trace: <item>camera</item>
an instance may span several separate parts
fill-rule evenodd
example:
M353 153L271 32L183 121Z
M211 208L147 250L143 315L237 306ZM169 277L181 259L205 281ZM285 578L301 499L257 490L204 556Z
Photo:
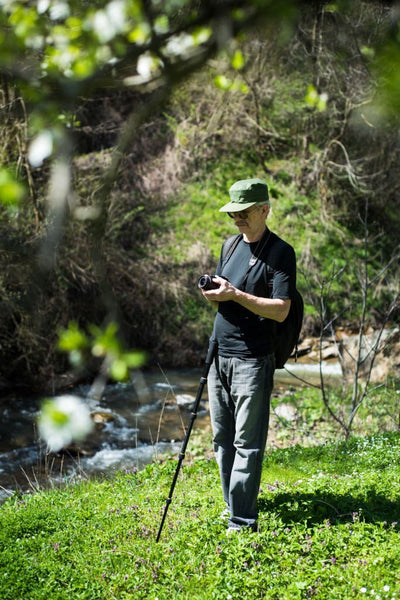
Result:
M215 281L214 280L214 275L204 274L198 280L198 284L197 282L198 288L199 288L205 291L206 291L219 288L221 286Z

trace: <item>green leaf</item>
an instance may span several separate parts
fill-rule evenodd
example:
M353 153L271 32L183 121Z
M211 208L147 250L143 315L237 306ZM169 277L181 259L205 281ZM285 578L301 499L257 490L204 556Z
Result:
M151 29L147 22L141 22L135 27L131 30L127 37L129 42L141 45L147 42L150 38L151 33Z
M118 326L115 322L111 322L104 331L94 325L90 329L93 336L92 354L97 357L104 356L108 354L119 355L121 352L121 345L116 335L118 330Z
M214 78L214 82L216 86L220 89L225 91L230 89L232 85L232 81L225 76L223 75L218 75Z
M212 29L208 27L200 27L202 28L198 28L193 32L192 37L194 45L199 45L204 43L208 41L212 34Z
M138 351L134 351L132 352L128 352L123 354L124 359L129 367L132 368L137 368L141 366L145 363L146 358L145 353Z
M81 350L89 346L89 342L87 336L80 330L76 322L70 322L68 329L64 330L59 334L58 349L67 352L71 352Z
M327 94L323 93L319 94L315 87L313 85L309 85L305 97L305 101L310 107L315 108L322 112L326 110L328 98Z
M0 202L4 205L9 206L13 206L18 205L23 198L25 194L25 189L23 185L16 180L12 174L8 170L4 169L0 169Z
M233 68L237 70L238 70L242 69L245 64L245 61L242 53L240 50L236 50L232 59L231 63Z
M123 358L117 358L111 363L110 368L110 375L114 380L119 381L123 381L127 379L129 373L128 366L126 362Z
M306 589L308 584L307 583L306 581L296 581L295 584L296 588L302 590Z

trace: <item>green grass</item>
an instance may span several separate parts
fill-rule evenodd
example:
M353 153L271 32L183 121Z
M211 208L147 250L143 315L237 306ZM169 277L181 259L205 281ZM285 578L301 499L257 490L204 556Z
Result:
M4 600L75 599L98 600L243 599L270 598L282 600L307 599L400 598L400 527L397 522L400 512L400 435L393 434L356 438L349 442L309 448L298 446L266 452L260 499L260 532L226 538L224 524L217 518L223 507L217 469L214 460L200 459L183 463L159 544L155 540L176 465L176 458L150 465L144 471L121 473L111 480L78 482L66 488L10 498L0 509L0 597Z

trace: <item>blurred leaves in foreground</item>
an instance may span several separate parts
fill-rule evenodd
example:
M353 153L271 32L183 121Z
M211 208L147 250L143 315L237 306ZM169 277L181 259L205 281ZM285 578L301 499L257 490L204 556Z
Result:
M141 367L145 362L146 358L144 353L138 350L126 350L118 336L118 325L114 322L109 323L104 329L94 325L89 325L87 333L79 327L75 321L70 323L68 328L61 331L59 335L58 349L68 354L70 362L73 367L79 367L83 366L90 356L103 359L103 368L105 367L109 376L116 381L126 381L129 375L129 370Z

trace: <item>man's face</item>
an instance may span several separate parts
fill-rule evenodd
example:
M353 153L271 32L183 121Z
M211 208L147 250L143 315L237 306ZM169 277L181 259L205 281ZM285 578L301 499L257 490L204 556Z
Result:
M257 233L265 228L265 220L269 211L269 205L258 205L249 208L243 211L233 212L228 213L230 217L234 219L236 225L241 233L248 234Z

